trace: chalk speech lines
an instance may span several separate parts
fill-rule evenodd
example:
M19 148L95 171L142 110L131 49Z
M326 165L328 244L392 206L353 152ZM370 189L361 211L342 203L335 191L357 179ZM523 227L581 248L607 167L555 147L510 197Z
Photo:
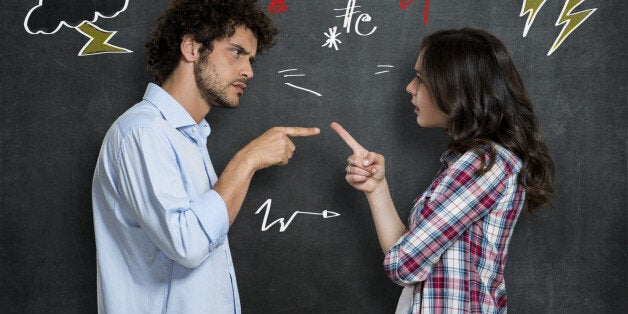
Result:
M390 72L390 68L394 68L394 66L392 65L377 65L378 68L388 68L388 70L384 70L376 72L373 74L377 75Z
M277 73L281 74L283 73L287 73L289 74L283 74L283 77L303 77L306 75L304 74L290 74L289 72L297 71L299 69L295 69L294 68L290 69L286 69L278 71ZM318 92L302 87L289 83L284 82L285 85L308 92L320 97L322 94Z
M266 231L274 225L280 223L279 232L284 232L289 226L298 214L307 215L314 215L321 216L325 219L339 216L340 214L332 211L324 210L319 213L315 212L297 211L293 212L293 213L287 221L283 220L286 218L279 218L269 224L267 223L272 201L272 199L268 199L258 208L255 214L259 214L263 210L265 210L264 216L262 224L261 231Z
M304 77L307 75L301 73L297 74L292 72L299 70L295 68L289 68L291 69L286 69L278 71L277 74L282 74L284 78L289 77ZM285 85L301 90L302 90L320 97L322 94L316 91L299 86L288 82L284 82ZM381 64L376 66L378 68L383 69L374 73L376 75L384 74L389 72L395 66L386 64Z

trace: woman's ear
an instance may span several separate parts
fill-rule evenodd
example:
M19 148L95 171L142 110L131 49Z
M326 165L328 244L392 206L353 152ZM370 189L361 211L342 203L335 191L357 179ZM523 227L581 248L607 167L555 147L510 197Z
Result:
M201 44L194 40L193 36L189 35L185 35L182 40L180 45L181 53L182 57L184 61L193 62L198 60L200 54L199 51Z

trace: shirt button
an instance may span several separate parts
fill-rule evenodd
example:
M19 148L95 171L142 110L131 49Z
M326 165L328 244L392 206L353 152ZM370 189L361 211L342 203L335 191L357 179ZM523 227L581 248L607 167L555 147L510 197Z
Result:
M192 129L193 132L196 132L197 130L196 126L195 128L194 126Z

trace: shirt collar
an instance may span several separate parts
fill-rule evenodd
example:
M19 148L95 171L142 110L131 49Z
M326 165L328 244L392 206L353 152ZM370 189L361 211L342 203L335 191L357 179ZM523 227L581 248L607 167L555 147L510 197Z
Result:
M149 83L143 99L155 105L161 113L164 119L173 127L178 129L193 126L197 126L197 124L184 107L167 92L159 86L153 83ZM209 125L204 118L198 125L203 132L209 135L210 131Z
M443 164L447 164L448 165L452 162L458 159L461 155L461 154L457 152L450 149L449 149L443 153L440 158L440 162Z

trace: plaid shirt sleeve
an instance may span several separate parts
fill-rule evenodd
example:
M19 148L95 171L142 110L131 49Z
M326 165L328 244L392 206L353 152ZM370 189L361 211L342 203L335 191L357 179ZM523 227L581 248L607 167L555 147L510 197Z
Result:
M386 252L384 266L387 276L394 282L400 285L406 285L425 281L445 250L476 221L482 218L495 206L506 187L509 171L505 163L495 162L491 169L481 175L477 174L483 162L477 153L469 151L463 155L450 166L439 174L432 185L433 190L427 197L420 201L415 225L392 247Z

